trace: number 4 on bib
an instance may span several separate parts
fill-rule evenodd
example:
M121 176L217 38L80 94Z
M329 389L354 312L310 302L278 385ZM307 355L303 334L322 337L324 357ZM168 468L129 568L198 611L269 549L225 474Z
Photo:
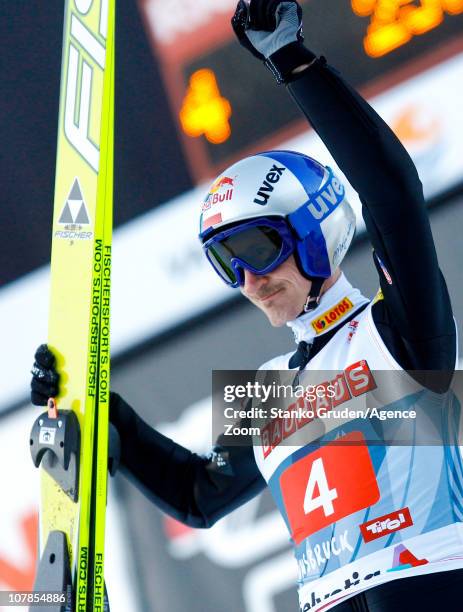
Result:
M375 504L380 498L375 472L364 437L360 432L353 432L338 439L351 444L347 445L327 445L301 458L286 469L280 477L280 484L289 528L295 544L302 542L305 538L347 516Z
M325 516L329 516L335 513L333 504L333 500L339 497L336 488L329 488L323 464L323 459L320 457L313 462L304 498L304 514L309 514L319 507L323 508Z

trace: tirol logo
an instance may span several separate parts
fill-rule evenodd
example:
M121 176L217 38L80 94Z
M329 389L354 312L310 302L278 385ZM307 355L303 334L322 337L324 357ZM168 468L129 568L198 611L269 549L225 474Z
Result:
M335 208L343 199L345 191L343 185L339 182L337 178L332 175L327 184L318 192L310 197L310 202L307 207L311 214L316 220L320 220L330 212L330 207Z
M205 198L201 208L203 212L211 208L211 206L220 202L228 201L232 199L234 182L234 178L224 176L216 180L211 187L209 192Z
M352 302L346 297L333 307L325 312L319 317L312 322L312 326L315 332L319 334L325 331L337 322L348 312L353 308Z
M260 205L266 205L270 196L274 189L274 184L278 183L283 173L286 169L284 166L281 167L274 164L266 175L264 180L257 193L255 198L254 198L253 202Z
M365 542L369 542L385 536L410 526L414 524L410 514L408 507L406 507L401 509L374 519L360 525L359 527Z

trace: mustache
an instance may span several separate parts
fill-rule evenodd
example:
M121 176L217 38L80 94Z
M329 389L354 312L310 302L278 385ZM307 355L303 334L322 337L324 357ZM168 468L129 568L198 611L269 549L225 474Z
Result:
M271 288L267 287L251 295L254 299L261 300L266 298L274 294L278 291L284 287L281 286L276 286Z

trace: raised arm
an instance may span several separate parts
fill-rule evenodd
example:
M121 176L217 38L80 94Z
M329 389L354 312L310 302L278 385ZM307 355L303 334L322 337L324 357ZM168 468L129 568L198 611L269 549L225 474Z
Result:
M404 342L404 351L409 359L401 365L415 369L440 369L453 370L455 363L455 329L447 288L439 268L421 185L416 169L406 150L389 127L362 97L339 76L322 57L298 74L288 86L289 91L359 195L367 230L375 252L374 260L378 271L385 303L389 316L388 323L396 328Z
M385 342L403 367L409 369L454 370L456 352L455 329L447 288L439 268L420 181L415 167L408 153L390 128L363 98L323 58L318 58L302 44L300 9L295 1L251 0L250 8L240 1L233 21L234 29L243 45L255 49L279 81L286 84L291 95L360 196L366 227L375 252L374 259L379 275L384 300L376 310L375 322Z

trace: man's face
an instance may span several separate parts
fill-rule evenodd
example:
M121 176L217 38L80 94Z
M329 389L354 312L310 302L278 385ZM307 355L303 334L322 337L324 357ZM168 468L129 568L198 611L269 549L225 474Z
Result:
M265 313L273 327L280 327L288 321L295 319L302 311L311 287L311 281L302 276L297 267L294 257L292 255L273 271L265 275L256 275L244 268L244 284L240 288L242 294Z

